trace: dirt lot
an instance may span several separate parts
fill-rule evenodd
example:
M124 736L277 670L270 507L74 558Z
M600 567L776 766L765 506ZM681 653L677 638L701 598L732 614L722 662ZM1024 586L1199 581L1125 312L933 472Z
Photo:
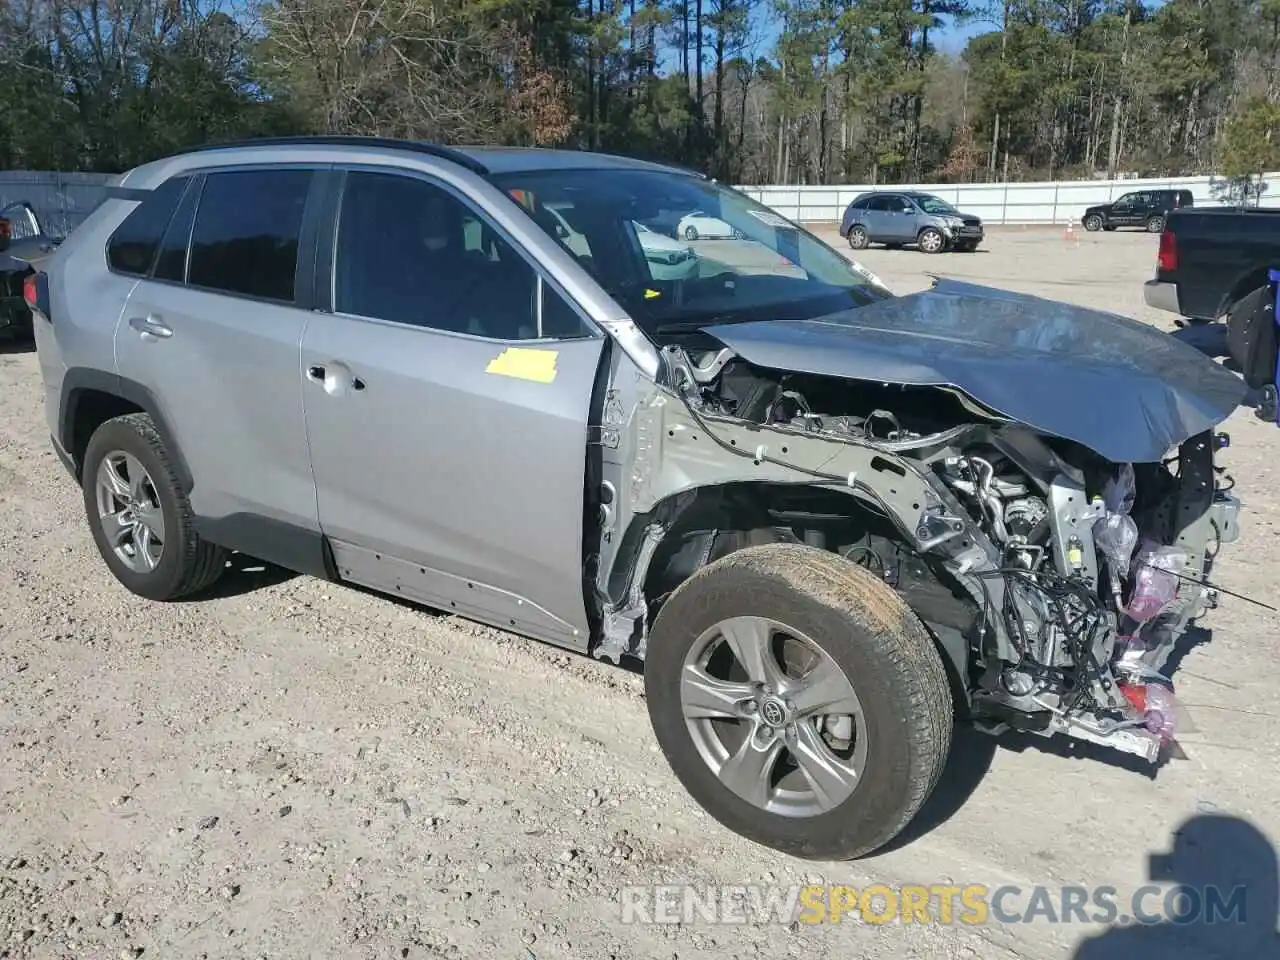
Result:
M265 957L692 958L1053 958L1070 956L1101 928L1079 924L896 925L624 927L619 921L619 886L668 882L743 884L819 880L862 888L872 883L1109 884L1128 892L1149 879L1147 855L1169 850L1182 823L1206 812L1239 816L1272 838L1280 836L1280 723L1274 666L1279 635L1271 614L1231 598L1206 622L1213 639L1189 652L1175 676L1197 729L1183 737L1187 755L1151 776L1085 752L962 734L944 782L902 846L854 864L811 864L782 858L730 835L698 811L667 770L648 729L639 676L461 621L320 581L248 568L231 575L216 598L160 607L134 598L112 581L88 537L78 493L49 451L35 354L0 347L0 886L0 957ZM1131 234L1084 235L1070 243L1056 230L995 231L977 254L930 257L910 251L867 250L860 259L900 293L924 287L933 272L1165 321L1141 304L1141 286L1154 265L1156 238ZM1246 504L1243 539L1218 564L1223 586L1277 603L1273 571L1280 568L1280 501L1274 493L1280 434L1241 411L1228 426L1235 443L1225 454ZM1232 864L1265 846L1221 852Z

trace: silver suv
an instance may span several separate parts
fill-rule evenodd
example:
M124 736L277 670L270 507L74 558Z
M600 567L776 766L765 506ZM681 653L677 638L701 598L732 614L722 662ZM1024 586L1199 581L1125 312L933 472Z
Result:
M981 218L959 211L946 201L929 194L907 191L903 192L870 192L859 195L847 206L839 231L853 250L863 249L873 242L893 247L914 244L922 252L933 254L951 250L971 253L985 237Z
M204 591L222 574L229 551L450 611L609 661L642 660L653 731L676 776L711 814L740 835L805 858L853 857L883 846L910 821L941 776L957 714L987 729L1080 737L1154 760L1169 734L1141 705L1168 693L1157 671L1185 626L1213 603L1208 564L1237 533L1238 503L1214 468L1215 428L1243 396L1240 380L1197 352L1135 321L953 282L901 299L807 232L737 192L685 171L579 152L450 148L376 139L308 138L212 147L135 168L28 283L53 444L82 488L89 528L108 568L133 593L159 602ZM697 270L656 270L643 230L667 233L693 211L726 222L729 235L691 243Z

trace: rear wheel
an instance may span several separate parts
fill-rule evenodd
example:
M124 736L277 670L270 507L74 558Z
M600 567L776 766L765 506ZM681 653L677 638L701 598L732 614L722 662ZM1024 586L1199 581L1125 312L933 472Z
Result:
M930 254L940 253L944 250L946 243L943 233L935 228L929 227L924 229L919 233L917 242L921 251Z
M849 232L847 238L850 248L857 250L865 249L869 244L869 237L864 227L860 225L854 225Z
M1159 233L1163 232L1165 225L1165 217L1157 215L1149 218L1146 223L1147 232L1152 233Z
M82 472L84 501L90 529L103 559L116 578L130 591L151 600L171 600L206 589L218 579L225 567L226 551L201 539L195 531L193 513L154 422L147 414L130 414L106 421L94 432L86 450Z
M942 661L921 623L889 586L840 556L800 544L778 543L741 549L693 574L664 604L649 638L645 667L646 700L657 739L675 774L698 803L730 830L771 848L809 859L847 859L883 847L907 825L933 789L946 761L952 729L952 701Z

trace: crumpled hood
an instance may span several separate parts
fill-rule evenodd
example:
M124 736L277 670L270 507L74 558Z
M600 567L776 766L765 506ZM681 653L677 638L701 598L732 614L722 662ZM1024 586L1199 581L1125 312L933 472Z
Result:
M1114 462L1155 462L1172 448L1226 419L1246 397L1244 381L1188 345L1137 320L1026 295L947 280L937 280L933 289L814 319L707 325L704 329L750 363L773 369L913 386L953 386L998 413L1048 434L1079 442Z

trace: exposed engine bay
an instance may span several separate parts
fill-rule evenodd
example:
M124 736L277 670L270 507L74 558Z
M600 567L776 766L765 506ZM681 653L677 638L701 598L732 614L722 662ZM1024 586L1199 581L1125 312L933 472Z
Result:
M757 367L726 349L701 351L669 346L663 353L692 421L724 449L779 465L778 450L795 455L802 436L871 453L876 476L840 469L808 470L812 481L747 485L722 493L737 504L701 502L665 525L674 534L647 556L648 592L659 599L696 568L743 544L773 537L793 539L843 555L886 581L928 626L953 667L973 719L992 733L1011 728L1047 735L1062 733L1154 760L1173 739L1177 709L1170 681L1159 672L1190 623L1218 601L1207 579L1218 547L1237 538L1239 502L1213 455L1230 440L1209 430L1185 441L1162 462L1116 464L1078 442L1046 435L993 411L956 388L875 383ZM724 516L757 516L748 529L724 530ZM909 507L921 510L913 526L903 520ZM900 501L909 481L921 492ZM743 426L755 431L751 443L741 441ZM779 448L777 436L798 438Z

